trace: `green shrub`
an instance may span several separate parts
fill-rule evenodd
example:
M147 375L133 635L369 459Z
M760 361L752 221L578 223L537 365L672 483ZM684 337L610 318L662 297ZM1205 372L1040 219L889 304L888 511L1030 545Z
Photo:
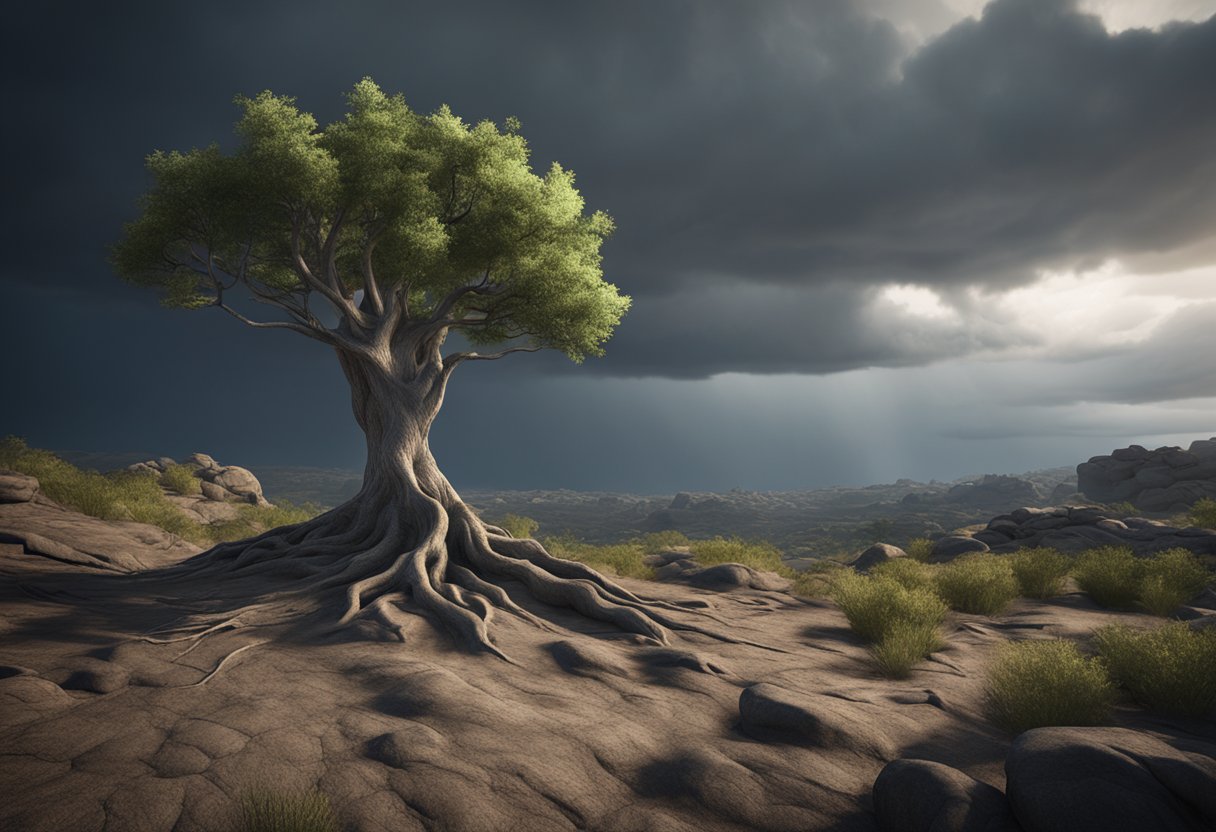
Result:
M1129 547L1104 546L1082 552L1075 561L1073 573L1078 584L1100 606L1111 608L1131 609L1139 598L1141 581L1144 571L1144 562L1136 557Z
M539 522L530 517L507 513L497 525L504 529L512 537L518 539L527 539L532 537L539 527Z
M1120 519L1128 517L1137 516L1139 510L1130 502L1126 501L1122 501L1112 504L1108 507L1111 515Z
M288 501L282 501L270 506L240 505L235 518L217 521L203 527L208 540L213 543L217 543L243 539L252 536L268 529L305 522L321 513L322 509L314 503L294 504Z
M924 562L929 562L933 546L933 542L927 538L923 537L912 539L904 548L907 555L917 561Z
M820 559L801 571L789 570L788 576L794 584L792 588L795 595L806 597L825 597L830 596L835 582L842 569L849 569L845 565L837 561L825 559Z
M908 589L935 589L934 569L925 563L906 558L894 558L875 566L870 570L870 574L877 577L887 577L895 580Z
M614 544L600 545L585 543L569 535L546 537L543 544L548 552L557 557L582 562L595 569L611 573L619 576L643 579L653 579L655 570L644 562L647 553L642 545L636 541Z
M899 623L928 626L936 626L944 618L948 606L930 589L909 589L891 577L869 577L842 569L834 584L830 595L845 615L852 629L869 642L879 642Z
M725 563L738 563L760 570L781 572L785 567L779 550L769 542L760 540L749 541L734 537L728 538L716 537L709 540L695 540L688 543L689 548L698 563L705 567Z
M242 813L242 832L338 832L340 827L326 796L318 792L298 793L286 793L266 790L250 792L243 796L241 803Z
M988 670L985 689L985 705L994 724L1014 733L1045 726L1102 724L1110 718L1116 690L1102 661L1084 657L1073 642L1066 641L1034 641L1003 645Z
M1193 504L1189 511L1189 520L1192 525L1203 528L1216 529L1216 499L1208 498L1202 498Z
M1072 565L1071 559L1054 549L1040 547L1022 549L1010 558L1010 563L1018 583L1021 596L1042 599L1062 594L1064 587L1064 580Z
M1212 575L1193 553L1181 547L1158 552L1143 564L1139 600L1141 606L1150 613L1161 616L1169 615L1181 605L1198 595L1212 581Z
M1216 630L1193 631L1185 622L1170 622L1151 630L1139 630L1120 625L1104 627L1095 634L1095 642L1100 654L1108 664L1114 679L1142 705L1165 713L1198 717L1208 714L1216 707Z
M688 547L692 541L679 531L673 530L655 532L646 534L636 540L648 553L652 553L679 548Z
M1018 593L1018 584L1008 559L984 553L964 555L940 568L936 575L937 591L953 610L984 615L995 615L1005 609Z
M936 624L912 623L905 621L896 621L870 650L883 673L891 678L906 678L915 664L942 646L942 640Z
M170 490L182 495L192 495L201 493L201 485L199 480L194 474L194 470L191 466L180 464L175 464L167 467L159 476L160 484Z

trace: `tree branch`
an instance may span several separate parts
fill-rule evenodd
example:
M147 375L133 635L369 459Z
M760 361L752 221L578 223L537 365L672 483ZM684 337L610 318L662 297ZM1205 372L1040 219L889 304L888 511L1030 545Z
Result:
M495 353L485 354L475 352L458 352L450 354L443 358L443 378L446 380L457 366L465 361L484 360L496 360L513 353L522 352L535 352L541 350L543 346L520 346L508 348Z

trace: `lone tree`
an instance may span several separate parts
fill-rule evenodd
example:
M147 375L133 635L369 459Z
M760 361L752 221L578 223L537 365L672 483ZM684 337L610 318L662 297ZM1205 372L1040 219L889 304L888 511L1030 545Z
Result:
M446 108L422 116L366 78L348 94L348 113L323 130L289 98L266 93L240 98L239 148L228 154L215 145L187 152L154 152L146 162L154 182L112 256L117 271L131 283L157 288L170 307L220 309L248 326L289 331L332 347L350 385L354 417L366 436L367 459L362 488L352 500L310 521L214 548L184 565L188 572L276 573L294 578L291 593L343 605L340 624L371 612L404 640L402 606L411 603L438 619L466 644L499 654L487 626L496 607L543 626L543 622L510 599L501 582L518 580L533 596L665 643L666 627L707 631L671 620L656 609L673 605L644 600L584 565L553 557L538 543L482 523L441 474L427 442L452 372L464 362L495 359L517 351L558 350L576 361L599 354L630 302L602 278L600 246L614 226L606 213L586 213L571 173L554 164L544 177L533 174L517 122L466 124ZM442 350L452 332L488 352ZM272 307L270 320L249 318L248 301Z

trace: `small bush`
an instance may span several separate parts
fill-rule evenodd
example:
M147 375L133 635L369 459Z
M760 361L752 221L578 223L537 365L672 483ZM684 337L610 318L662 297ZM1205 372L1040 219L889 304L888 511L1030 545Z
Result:
M1099 660L1084 657L1074 643L1067 641L1035 641L1003 645L989 668L986 681L985 702L990 717L995 724L1013 733L1046 726L1102 724L1109 719L1115 696L1115 689L1104 664Z
M825 597L830 596L837 577L842 569L849 569L845 565L837 561L825 559L820 559L801 571L789 570L788 576L793 583L793 591L795 595L806 597Z
M1138 515L1138 509L1130 502L1126 501L1122 501L1110 505L1109 510L1111 515L1119 519Z
M909 589L891 577L869 577L842 570L832 587L831 596L841 609L853 630L869 642L879 642L899 623L928 626L936 626L944 618L948 607L933 591L926 589Z
M912 540L904 547L903 547L907 555L917 561L924 562L929 562L933 546L933 542L927 538L920 537Z
M1208 498L1202 498L1193 504L1189 512L1189 520L1192 525L1203 528L1216 529L1216 499Z
M1141 606L1150 613L1161 616L1166 616L1197 595L1211 582L1212 575L1193 553L1181 547L1162 551L1143 563L1139 600Z
M671 549L688 547L692 541L679 531L672 530L649 533L635 540L649 553L655 553Z
M210 542L217 543L245 539L268 529L305 522L321 513L322 509L314 503L294 504L284 500L270 506L260 506L246 505L239 506L237 516L228 520L216 521L203 527L204 532Z
M1091 596L1096 603L1104 607L1126 609L1133 608L1140 595L1140 586L1145 564L1134 555L1130 547L1104 546L1082 552L1075 562L1073 573L1078 585Z
M512 537L518 539L527 539L532 537L539 527L539 522L529 517L510 513L505 515L497 525L504 529Z
M934 572L933 568L926 564L909 558L894 558L871 568L870 574L877 577L887 577L895 580L906 588L911 589L927 589L931 590L935 588Z
M785 568L780 551L774 546L766 541L748 541L736 537L728 538L716 537L709 540L691 540L688 545L697 562L703 566L710 566L725 563L738 563L760 570L780 572Z
M1170 622L1151 630L1137 630L1121 625L1104 627L1095 634L1095 642L1100 654L1108 664L1115 680L1141 704L1154 710L1184 716L1201 717L1216 709L1216 630L1194 631L1185 622Z
M600 571L605 571L619 576L643 579L654 579L654 569L645 563L646 550L637 540L624 543L601 545L585 543L570 535L547 537L542 543L548 551L556 557L579 561Z
M246 794L241 801L242 815L242 832L339 832L339 824L326 796L318 792L298 794L268 791L257 791Z
M180 464L175 464L167 467L159 476L160 484L166 488L181 495L192 495L201 493L201 486L200 481L194 474L194 470L191 466Z
M1010 564L1006 559L990 554L973 554L963 556L940 568L936 576L937 591L952 609L974 614L995 615L1005 609L1018 593L1018 584Z
M893 678L906 678L914 665L942 646L942 640L936 624L916 623L898 621L891 625L889 629L870 650L883 673Z
M1054 549L1040 547L1021 549L1009 559L1022 596L1030 598L1044 599L1062 594L1064 586L1064 580L1072 565L1071 559Z

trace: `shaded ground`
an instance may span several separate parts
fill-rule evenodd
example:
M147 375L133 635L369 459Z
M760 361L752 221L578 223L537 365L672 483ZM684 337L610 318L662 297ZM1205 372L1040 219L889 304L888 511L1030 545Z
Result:
M351 830L757 830L875 829L869 794L874 779L888 758L919 757L944 762L1001 788L1009 740L980 715L981 671L991 649L1005 638L1079 636L1102 624L1141 616L1101 612L1075 594L1050 602L1021 602L998 619L954 615L948 623L948 646L904 682L881 679L835 606L769 591L708 592L677 585L623 581L631 591L675 602L702 602L723 624L689 612L677 614L779 649L768 650L682 634L664 648L514 593L518 601L556 624L551 633L505 615L496 622L499 646L519 663L460 652L422 616L413 616L406 643L361 640L359 632L322 638L313 630L218 631L201 641L150 644L131 635L167 629L186 610L143 575L67 564L9 545L0 550L0 664L0 791L11 797L0 806L0 828L19 830L228 830L238 828L238 798L251 789L322 790ZM813 735L740 719L740 693L761 682L775 687L818 721ZM1118 721L1171 738L1216 737L1212 724L1173 724L1127 709ZM186 555L157 548L159 562ZM154 556L134 550L131 557L146 563Z

